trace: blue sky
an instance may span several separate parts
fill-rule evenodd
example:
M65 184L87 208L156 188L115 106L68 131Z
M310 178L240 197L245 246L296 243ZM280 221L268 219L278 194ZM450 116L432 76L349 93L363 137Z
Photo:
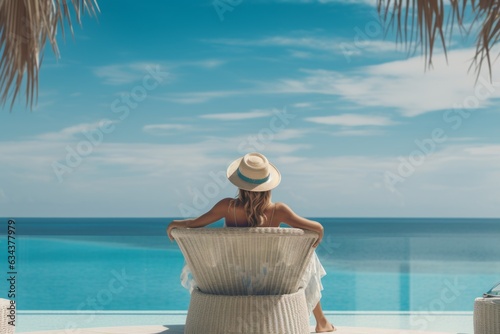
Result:
M500 71L495 64L492 84L485 73L474 87L475 74L466 72L474 53L472 37L465 41L457 34L453 35L447 63L440 50L436 50L433 69L425 71L423 57L406 53L390 33L385 39L372 2L363 0L307 1L219 1L217 9L213 1L122 1L100 1L99 19L85 17L82 28L75 26L75 38L60 39L61 58L57 59L47 47L41 70L38 105L31 112L20 99L11 112L6 106L0 114L0 210L3 216L130 216L138 217L195 216L209 209L219 198L236 195L236 189L221 177L231 161L248 152L261 151L282 171L282 183L273 192L273 200L287 202L297 213L311 217L499 217L500 211L500 147L498 99L500 95Z

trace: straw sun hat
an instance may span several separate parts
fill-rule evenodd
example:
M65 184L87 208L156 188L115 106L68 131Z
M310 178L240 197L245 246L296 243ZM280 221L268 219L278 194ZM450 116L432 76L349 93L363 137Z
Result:
M230 164L227 170L227 176L230 182L239 188L244 190L257 192L270 190L276 187L281 182L281 175L277 168L269 162L265 156L256 152L249 153L242 157L237 159Z

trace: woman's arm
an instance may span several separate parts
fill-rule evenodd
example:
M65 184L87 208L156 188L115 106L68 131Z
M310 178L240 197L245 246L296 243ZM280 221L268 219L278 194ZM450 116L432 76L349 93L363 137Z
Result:
M323 226L319 223L302 217L298 215L289 207L283 203L277 203L278 219L279 217L280 221L292 227L297 228L314 231L318 233L319 237L312 247L316 248L322 240L324 232Z
M167 233L171 241L175 240L174 239L170 232L174 228L193 228L206 226L219 220L225 216L228 206L230 198L226 198L221 200L212 207L212 209L197 218L192 219L178 220L173 220L167 228Z

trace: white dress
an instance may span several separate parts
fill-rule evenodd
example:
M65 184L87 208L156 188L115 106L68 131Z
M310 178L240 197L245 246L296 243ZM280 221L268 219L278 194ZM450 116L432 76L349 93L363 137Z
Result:
M305 294L309 315L322 297L321 291L324 289L320 279L327 274L319 259L315 250L301 280L300 287L305 288ZM186 261L180 276L182 286L188 290L190 294L197 285L193 278L192 273Z

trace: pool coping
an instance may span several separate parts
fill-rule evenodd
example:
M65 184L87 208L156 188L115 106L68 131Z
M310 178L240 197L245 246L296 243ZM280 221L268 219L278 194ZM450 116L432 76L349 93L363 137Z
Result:
M147 333L163 333L167 334L182 333L188 310L112 310L104 311L80 310L17 310L17 333L52 334L116 333L117 326L130 329L118 333L135 333L133 328L148 327L151 331L155 328L156 332L143 332ZM417 311L339 311L325 310L324 312L330 322L341 328L345 327L346 331L340 331L335 333L378 334L380 329L386 330L380 334L409 334L426 333L451 334L473 334L473 311L445 311L439 312ZM314 324L314 318L311 314L310 324ZM162 331L158 332L159 326L164 326ZM95 332L98 328L102 332Z

